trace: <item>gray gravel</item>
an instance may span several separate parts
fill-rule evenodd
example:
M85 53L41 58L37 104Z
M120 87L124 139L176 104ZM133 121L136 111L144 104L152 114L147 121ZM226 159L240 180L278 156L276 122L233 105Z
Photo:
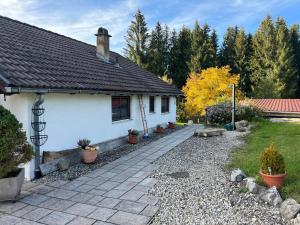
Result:
M234 132L226 132L223 136L207 138L192 137L156 161L161 167L154 173L153 177L157 178L158 182L150 193L161 198L161 206L152 223L154 225L189 225L228 224L232 225L237 224L283 224L278 209L263 203L259 201L257 195L241 192L239 185L229 182L229 171L225 170L224 167L228 161L228 154L233 148L237 147L243 143L242 139L238 137L245 134ZM188 172L189 176L171 176L169 175L176 172Z

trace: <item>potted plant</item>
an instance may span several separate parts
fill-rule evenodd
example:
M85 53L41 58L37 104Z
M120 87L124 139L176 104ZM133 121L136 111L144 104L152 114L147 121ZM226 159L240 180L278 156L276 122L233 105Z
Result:
M173 122L168 122L168 127L171 129L175 129L176 128L176 124Z
M20 192L24 181L24 168L17 168L20 164L28 162L32 159L34 153L31 146L27 141L26 134L22 129L22 124L18 122L15 116L2 106L0 105L0 167L0 201L16 200L16 199Z
M260 174L266 186L271 187L275 186L277 188L283 187L282 186L284 182L284 178L286 175L284 160L282 155L278 152L276 147L275 144L271 144L270 146L265 149L260 158Z
M161 125L157 125L156 128L156 133L164 133L164 129Z
M129 131L128 129L128 142L131 144L137 144L138 142L138 137L139 133L138 131L134 129L130 129Z
M90 143L91 141L87 139L81 139L77 142L78 146L82 149L83 162L88 164L93 163L94 163L97 157L98 151L97 153L97 148L90 145Z

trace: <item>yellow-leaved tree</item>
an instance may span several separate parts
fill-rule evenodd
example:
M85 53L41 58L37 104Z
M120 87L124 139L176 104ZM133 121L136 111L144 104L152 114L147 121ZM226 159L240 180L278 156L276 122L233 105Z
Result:
M200 74L194 73L190 74L185 85L182 89L184 93L186 98L185 105L185 112L191 116L198 114L204 116L205 114L205 109L207 106L211 106L224 101L230 100L232 93L232 84L238 84L239 78L239 74L231 74L229 66L223 67L214 67L202 70ZM238 98L241 98L241 93L238 89L236 93Z

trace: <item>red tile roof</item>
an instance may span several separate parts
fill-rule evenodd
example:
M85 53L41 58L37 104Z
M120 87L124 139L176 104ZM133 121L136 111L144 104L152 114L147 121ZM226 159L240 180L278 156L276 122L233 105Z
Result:
M300 99L252 99L253 103L258 107L265 111L276 112L300 112Z

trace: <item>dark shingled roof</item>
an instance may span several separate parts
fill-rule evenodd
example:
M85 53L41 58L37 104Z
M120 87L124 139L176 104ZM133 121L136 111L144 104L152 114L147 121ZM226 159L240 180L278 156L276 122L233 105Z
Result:
M30 89L45 89L54 91L65 90L92 91L108 93L112 92L149 93L172 95L182 94L179 90L168 84L162 81L155 75L141 68L129 60L114 52L110 52L110 61L114 62L118 61L120 67L115 66L114 63L107 63L100 60L96 55L96 47L67 37L8 18L0 16L0 89L6 87L12 87Z

